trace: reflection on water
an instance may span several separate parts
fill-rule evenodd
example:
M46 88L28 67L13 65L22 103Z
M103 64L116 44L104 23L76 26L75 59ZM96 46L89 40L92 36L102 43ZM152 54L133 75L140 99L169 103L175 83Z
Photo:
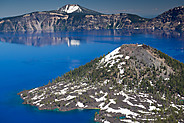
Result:
M0 37L0 41L3 42L13 43L20 44L28 45L33 46L39 46L37 47L48 45L52 45L67 44L68 46L79 45L80 45L80 40L81 40L80 38L68 37L59 37L54 35L42 34L24 34L18 35L20 34L14 34L10 36L7 34L1 34Z
M103 30L92 30L94 31L90 31L70 32L61 32L49 33L45 32L39 33L0 33L0 41L3 42L13 43L20 44L28 45L33 46L39 46L37 47L48 45L53 45L66 44L69 46L79 46L82 42L86 43L87 42L91 42L100 40L101 41L115 41L125 40L129 38L130 38L130 36L137 34L152 34L157 37L162 38L177 38L177 40L183 40L184 38L184 33L172 32L173 33L168 32L148 30Z
M80 45L80 40L72 40L74 39L71 40L70 41L68 37L68 46L76 46Z

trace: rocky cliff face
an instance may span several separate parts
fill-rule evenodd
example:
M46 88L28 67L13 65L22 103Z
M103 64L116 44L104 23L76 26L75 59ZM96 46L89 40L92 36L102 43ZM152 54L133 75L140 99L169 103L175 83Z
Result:
M37 107L41 110L54 109L61 111L66 111L76 109L86 109L97 108L101 110L95 114L95 121L108 123L111 122L152 122L172 122L176 121L180 122L184 121L183 112L184 104L182 100L184 99L184 64L153 48L146 45L130 44L128 45L123 45L110 53L94 60L61 76L44 86L21 92L19 94L24 101L23 103L32 105Z
M0 20L0 31L2 32L35 31L50 31L73 30L82 30L105 29L126 29L130 30L135 29L146 29L157 30L174 31L178 31L182 32L184 29L183 24L184 24L183 20L184 20L183 14L184 12L184 8L183 6L172 9L162 14L155 18L148 20L150 19L143 18L136 15L122 13L120 14L114 14L110 15L102 14L98 12L82 7L78 5L67 5L57 10L41 12L35 12L19 16L1 19Z
M84 30L103 29L132 29L133 27L132 22L129 17L130 15L126 14L106 15L70 15L62 14L47 12L36 12L28 14L19 17L5 18L7 19L0 20L0 27L1 31L6 32L26 31L53 31L72 30ZM139 18L144 21L144 19L140 17Z
M167 11L160 15L155 18L152 19L145 23L146 27L151 29L158 30L172 31L176 31L183 32L184 30L184 6L179 6L181 7L176 7Z
M48 12L35 12L33 13L27 14L17 17L6 18L1 20L0 23L1 23L0 26L1 31L6 32L26 31L54 31L56 25L58 25L58 20L63 23L67 20L69 16L67 15L60 14Z

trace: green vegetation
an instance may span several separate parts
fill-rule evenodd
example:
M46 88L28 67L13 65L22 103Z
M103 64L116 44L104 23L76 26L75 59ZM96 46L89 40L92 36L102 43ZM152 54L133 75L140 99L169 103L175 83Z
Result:
M178 93L183 96L184 96L184 64L175 59L174 59L170 57L166 54L161 52L162 51L158 51L158 53L160 57L165 59L165 63L173 69L174 69L175 73L170 75L170 79L167 84L168 84L169 87L170 85L169 92L170 90L172 94Z
M62 78L66 79L70 79L72 82L72 80L74 81L80 79L81 77L83 78L87 78L85 79L89 80L89 82L93 82L98 79L99 79L100 76L99 76L102 71L101 72L98 70L94 69L92 69L96 67L96 63L102 58L102 56L99 58L97 58L86 64L77 68L75 68L75 69L68 72L63 75Z

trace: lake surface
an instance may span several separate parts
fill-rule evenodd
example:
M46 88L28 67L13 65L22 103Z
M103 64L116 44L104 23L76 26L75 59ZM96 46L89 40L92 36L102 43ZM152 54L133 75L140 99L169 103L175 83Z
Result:
M94 115L97 110L76 110L67 112L47 111L38 111L37 108L27 105L23 105L21 100L17 93L25 89L29 89L33 88L47 84L50 79L60 76L66 72L86 63L93 59L109 52L123 44L137 43L146 44L158 49L172 57L184 63L184 39L178 38L167 38L160 36L145 34L123 34L113 30L101 30L99 31L71 32L43 33L28 33L26 34L0 33L0 79L1 83L0 90L0 123L38 123L42 122L47 123L71 123L75 122L84 123L89 123L93 122Z

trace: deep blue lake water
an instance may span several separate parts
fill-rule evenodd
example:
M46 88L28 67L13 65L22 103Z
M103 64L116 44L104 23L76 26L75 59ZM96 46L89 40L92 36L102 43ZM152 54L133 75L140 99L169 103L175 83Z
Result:
M0 103L0 123L38 123L42 122L47 123L74 123L72 122L84 123L93 122L94 115L97 110L76 110L67 112L45 111L39 111L34 107L27 105L23 105L21 100L17 93L25 89L29 89L44 85L48 83L48 81L61 75L68 71L86 63L93 59L109 52L123 44L138 43L143 43L151 46L156 48L178 60L184 63L184 39L158 37L154 35L142 34L136 34L126 35L118 33L112 30L103 30L99 31L73 32L44 33L22 34L0 33Z

